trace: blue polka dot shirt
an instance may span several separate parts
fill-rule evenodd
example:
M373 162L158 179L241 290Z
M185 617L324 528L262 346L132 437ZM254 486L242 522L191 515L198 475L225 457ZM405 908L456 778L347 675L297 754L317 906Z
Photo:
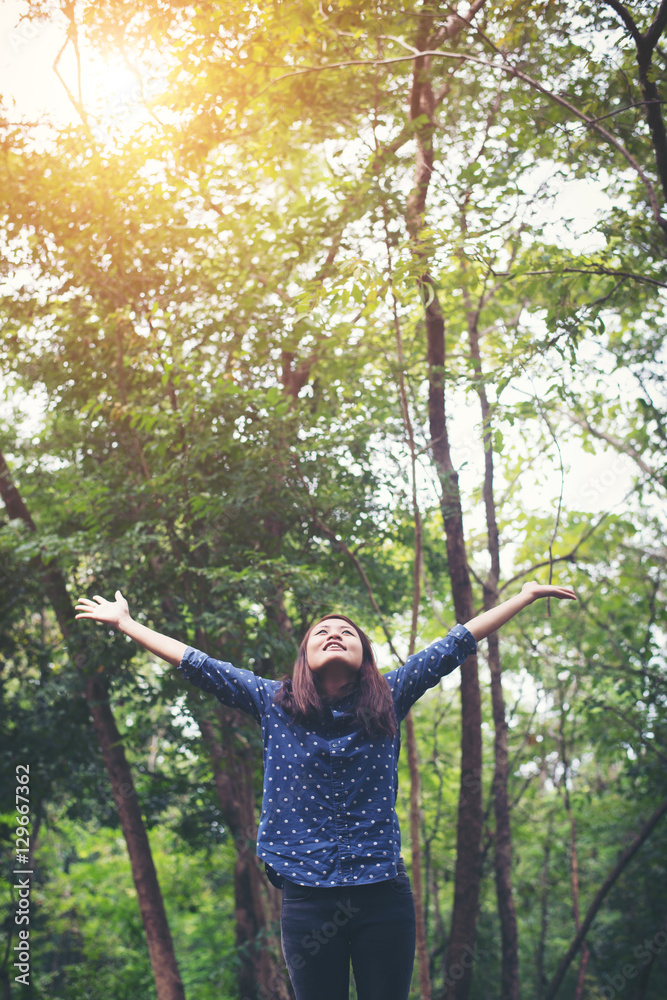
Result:
M212 693L223 703L252 715L261 726L263 737L264 786L256 854L279 875L299 884L324 887L378 882L396 877L402 839L396 813L400 734L370 739L362 733L350 711L352 695L328 703L323 723L312 729L295 723L273 700L282 682L263 678L188 646L178 669L183 676L206 692ZM399 723L413 704L430 688L477 650L475 639L463 625L456 625L444 639L438 639L425 650L411 656L403 666L382 675L390 686Z

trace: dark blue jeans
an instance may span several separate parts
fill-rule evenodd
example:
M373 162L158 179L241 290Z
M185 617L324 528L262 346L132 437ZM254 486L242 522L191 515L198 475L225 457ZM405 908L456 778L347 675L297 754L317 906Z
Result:
M304 887L285 880L282 904L281 931L283 952L297 1000L348 1000L350 964L353 970L358 1000L408 1000L415 950L415 909L409 878L401 860L396 878L375 884L344 887Z

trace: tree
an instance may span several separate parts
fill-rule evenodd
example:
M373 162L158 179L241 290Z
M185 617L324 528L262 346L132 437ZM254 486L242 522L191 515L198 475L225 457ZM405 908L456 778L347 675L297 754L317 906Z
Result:
M587 615L566 638L567 653L620 641L616 630L595 623L600 586L629 586L633 545L651 568L651 587L639 586L633 602L650 638L627 640L641 684L659 632L661 525L642 513L664 490L663 291L666 282L662 200L659 38L665 6L511 3L389 9L370 3L267 7L105 3L67 5L70 49L120 52L141 79L167 67L168 83L146 116L97 117L72 79L68 83L78 121L37 146L29 126L6 123L2 196L7 250L16 279L4 298L6 378L27 391L39 384L49 407L38 445L10 432L7 444L47 553L57 555L71 581L98 589L122 583L158 625L278 676L290 659L294 634L341 596L390 630L425 638L456 618L465 620L529 572L577 574ZM449 879L451 848L436 835L436 787L422 773L426 875L423 953L430 945L433 986L461 999L480 990L485 971L471 959L478 939L491 955L495 939L485 894L487 857L496 865L505 996L518 995L518 965L532 961L523 886L525 801L545 824L561 822L549 797L549 757L523 761L538 769L524 790L512 762L533 747L529 719L511 698L537 640L525 632L520 662L510 643L489 647L496 742L485 751L484 709L473 664L463 674L457 873L453 902L432 872ZM575 699L583 733L571 747L575 785L579 749L593 733L610 755L601 798L629 775L630 762L613 757L634 730L643 735L635 753L656 756L638 688L620 695L613 676L614 727L602 732L587 711L594 693L583 681ZM638 538L631 540L601 502L610 488L592 474L573 496L567 456L584 450L594 463L604 443L630 461L614 467L612 488L636 466L638 493L627 496ZM587 245L581 218L569 223L559 198L578 177L596 185L603 206ZM551 920L564 955L571 940L562 895L546 885L539 920ZM580 873L602 885L609 869L596 868L588 852L589 832L572 794ZM648 817L661 801L659 778L648 769L641 790L629 783ZM229 807L251 816L256 779L248 770ZM484 756L495 756L495 828L489 828ZM549 978L559 961L543 932L539 965ZM215 718L201 714L211 752L224 740ZM586 652L577 669L606 674ZM471 398L481 410L481 425L465 420ZM444 545L431 513L437 503L445 530ZM420 579L429 604L411 605ZM552 486L548 499L535 495L539 477ZM536 678L547 704L559 693ZM426 536L422 571L418 552L421 522ZM421 761L433 757L415 733ZM128 680L114 672L117 698ZM649 700L662 719L658 687ZM448 954L443 976L433 956ZM520 719L525 745L511 734Z

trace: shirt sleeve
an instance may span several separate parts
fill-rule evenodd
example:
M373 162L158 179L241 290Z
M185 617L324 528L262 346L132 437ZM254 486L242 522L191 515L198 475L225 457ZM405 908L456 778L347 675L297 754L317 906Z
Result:
M436 685L438 681L463 663L467 656L476 653L477 645L475 638L464 625L456 624L446 637L437 640L424 650L409 657L405 664L399 668L384 675L390 685L399 721L405 717L413 704L430 688Z
M215 659L191 647L187 648L177 669L182 676L206 692L213 694L222 703L250 714L260 723L263 715L268 709L279 682L271 681L255 675L252 671L235 667L231 663Z

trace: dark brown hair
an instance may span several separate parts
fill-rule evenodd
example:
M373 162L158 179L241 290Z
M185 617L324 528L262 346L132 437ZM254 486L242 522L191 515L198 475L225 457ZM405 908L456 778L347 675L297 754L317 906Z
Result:
M323 717L324 702L319 692L307 659L306 649L308 640L314 628L322 622L331 619L343 619L355 629L361 641L363 653L352 709L361 730L370 738L386 735L395 736L398 730L398 726L390 688L386 680L378 670L370 639L350 618L341 614L329 614L322 617L309 628L301 643L294 666L292 678L285 677L273 700L297 722L303 725L314 724Z

